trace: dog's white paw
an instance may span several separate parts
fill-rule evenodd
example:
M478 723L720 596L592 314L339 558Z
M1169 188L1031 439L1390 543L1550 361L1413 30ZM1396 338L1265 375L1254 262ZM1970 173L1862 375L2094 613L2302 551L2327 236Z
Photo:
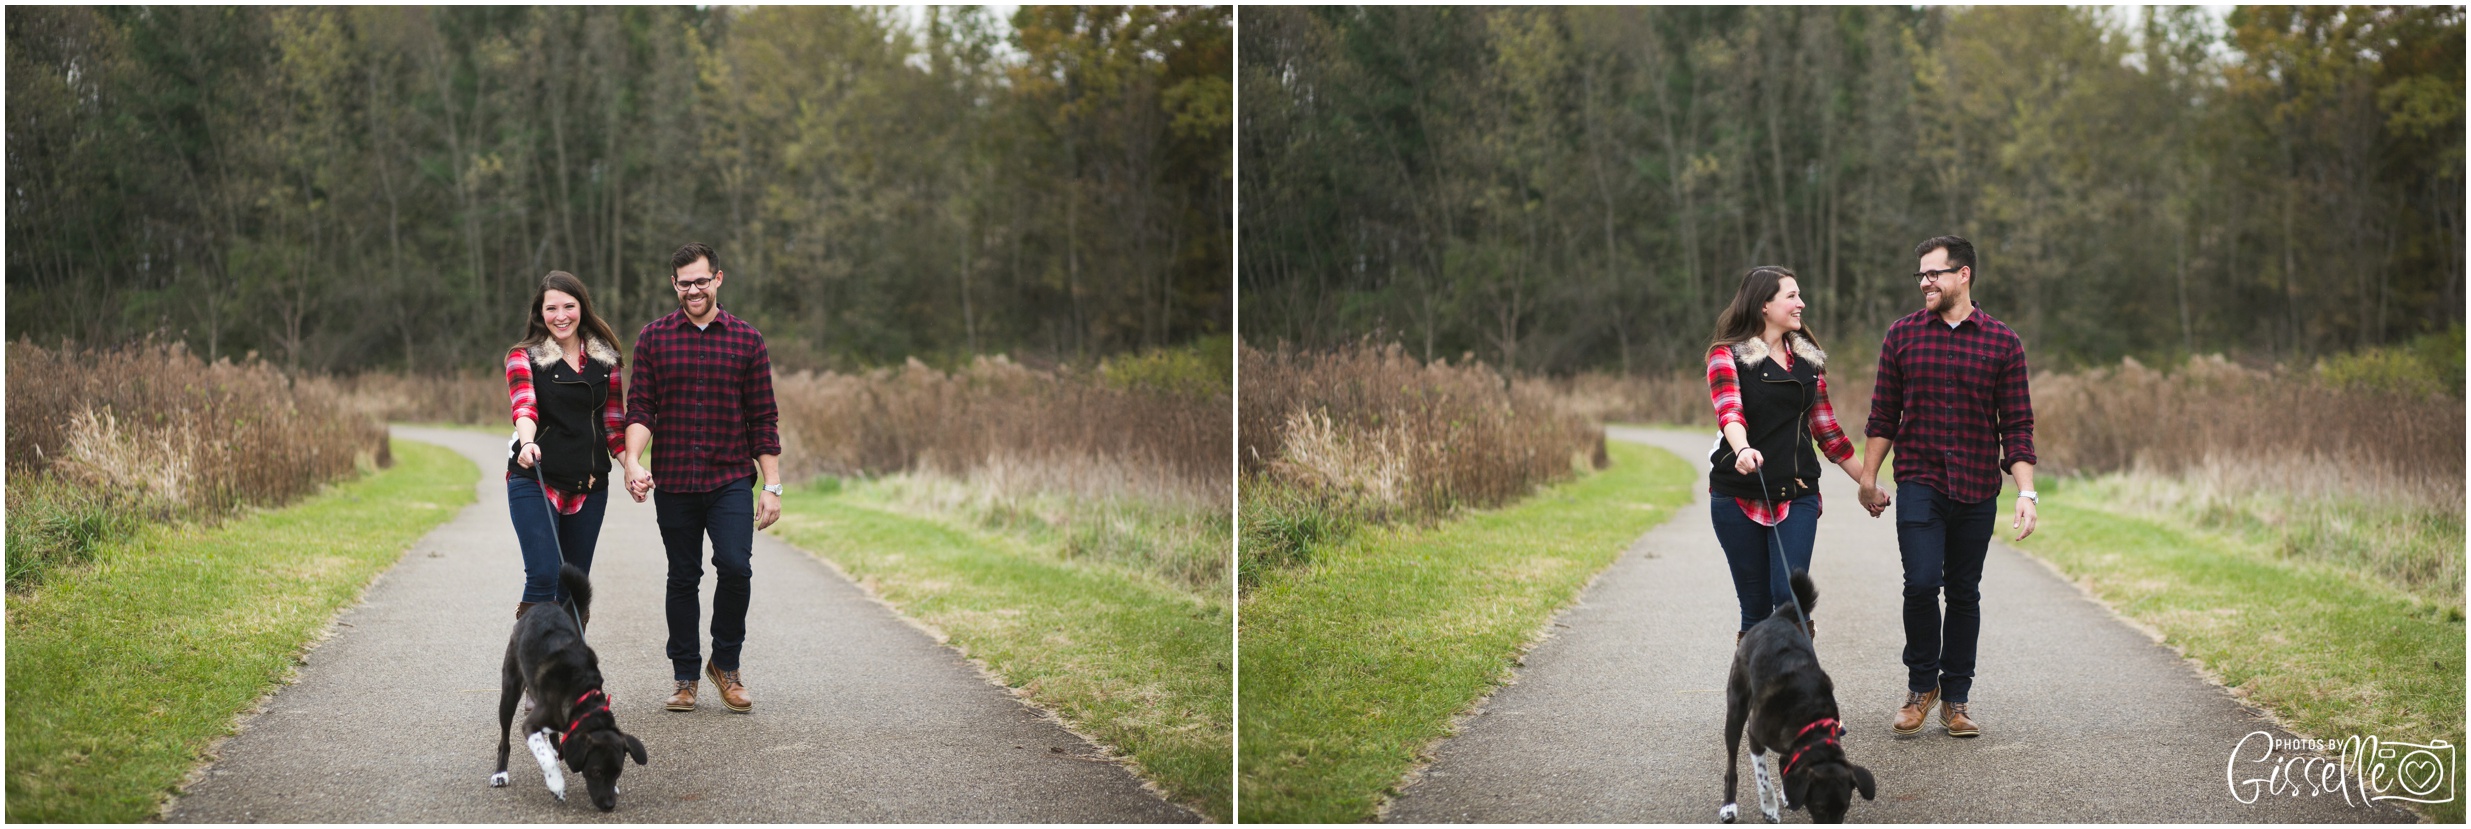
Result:
M1776 810L1766 807L1763 803L1762 812L1762 817L1764 822L1770 824L1776 824L1780 822L1780 815Z
M546 787L560 802L566 799L563 775L558 768L558 758L550 743L547 729L528 736L526 742L528 748L532 751L542 770Z
M1734 803L1728 803L1720 807L1718 816L1721 823L1730 824L1737 822L1739 812L1738 805Z
M489 780L490 787L503 787L507 785L509 780L508 772L500 771L493 774Z

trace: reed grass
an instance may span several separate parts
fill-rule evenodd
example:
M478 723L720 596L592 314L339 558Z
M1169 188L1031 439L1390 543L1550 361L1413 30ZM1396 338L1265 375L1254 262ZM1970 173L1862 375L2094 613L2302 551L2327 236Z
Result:
M1305 562L1314 544L1346 536L1356 525L1428 520L1465 508L1496 508L1607 460L1601 428L1567 405L1547 383L1515 383L1480 362L1425 364L1394 345L1360 344L1324 353L1242 348L1239 459L1245 482L1241 576L1249 585L1263 569Z
M206 363L179 344L140 343L111 349L44 348L20 341L6 346L12 381L7 398L6 461L13 482L7 498L8 576L11 590L29 588L58 566L83 561L99 543L125 538L144 522L219 518L239 508L285 505L361 470L392 464L385 427L352 411L333 382L320 378L290 376L262 361Z

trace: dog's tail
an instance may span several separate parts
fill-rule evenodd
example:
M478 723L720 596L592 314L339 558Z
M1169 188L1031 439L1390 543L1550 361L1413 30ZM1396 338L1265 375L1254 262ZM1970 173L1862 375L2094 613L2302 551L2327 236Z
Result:
M577 616L588 614L592 596L592 588L586 572L570 563L561 565L560 578L562 589L569 598L569 606Z
M1791 574L1789 579L1792 590L1802 609L1806 613L1814 611L1818 592L1806 569L1795 569Z

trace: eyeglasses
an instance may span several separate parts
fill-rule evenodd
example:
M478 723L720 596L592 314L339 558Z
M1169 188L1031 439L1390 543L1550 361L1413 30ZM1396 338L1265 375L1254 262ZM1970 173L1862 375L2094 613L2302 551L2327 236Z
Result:
M712 284L715 280L709 277L690 280L678 280L673 278L673 287L682 290L700 290Z
M1955 273L1963 268L1948 268L1920 271L1914 274L1918 283L1930 283L1940 276Z

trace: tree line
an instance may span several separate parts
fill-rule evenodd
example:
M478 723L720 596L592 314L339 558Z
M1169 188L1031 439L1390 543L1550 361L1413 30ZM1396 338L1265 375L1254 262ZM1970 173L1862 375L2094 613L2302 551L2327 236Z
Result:
M1965 235L1980 248L1976 300L2027 338L2041 366L2211 352L2291 362L2459 325L2464 318L2464 32L2461 6L2397 8L2243 7L2221 18L2193 8L1311 8L1246 9L1240 50L1241 332L1250 342L1327 345L1368 336L1400 342L1427 359L1471 354L1517 371L1667 371L1694 366L1721 307L1749 265L1778 263L1798 271L1821 342L1868 352L1886 323L1919 307L1912 245L1940 233Z
M775 360L792 367L847 367L998 352L1080 359L1227 332L1232 324L1232 15L1226 8L1026 7L1005 21L980 8L448 8L20 7L7 10L7 324L11 338L103 344L151 335L180 339L210 358L254 352L293 368L336 371L484 367L522 332L525 299L549 269L579 274L621 336L674 307L667 256L686 240L715 245L728 277L723 306L765 329Z

